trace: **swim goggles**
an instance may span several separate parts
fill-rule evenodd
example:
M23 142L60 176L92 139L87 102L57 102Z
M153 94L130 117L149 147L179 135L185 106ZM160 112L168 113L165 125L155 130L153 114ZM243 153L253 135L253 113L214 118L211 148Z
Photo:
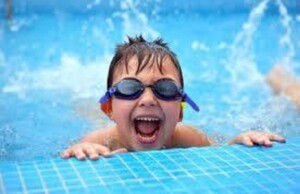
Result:
M181 98L191 106L194 110L198 112L199 108L195 102L183 91L183 89L178 86L173 80L164 78L165 79L160 79L155 82L152 84L144 84L138 80L133 78L126 78L117 83L111 87L106 91L105 95L101 97L99 101L100 103L104 103L108 101L110 97L114 96L119 99L132 100L139 98L147 86L151 88L154 95L159 99L167 101L177 100Z

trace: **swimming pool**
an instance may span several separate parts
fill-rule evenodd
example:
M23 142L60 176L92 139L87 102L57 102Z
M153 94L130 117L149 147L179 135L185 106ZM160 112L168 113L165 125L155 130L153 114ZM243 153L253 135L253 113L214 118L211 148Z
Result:
M201 113L195 114L188 107L185 111L184 122L201 128L217 141L224 142L241 131L254 128L273 131L288 137L300 137L300 116L294 105L285 96L275 96L263 80L266 74L276 63L284 63L291 67L294 72L299 74L300 20L299 1L287 0L244 1L232 0L226 3L220 0L214 0L212 4L208 2L187 2L179 0L153 1L93 1L77 0L70 3L50 0L45 3L33 0L14 2L11 20L7 20L3 14L0 19L0 86L1 90L0 103L0 160L4 162L28 161L56 157L58 152L92 129L106 127L112 124L98 109L98 98L104 93L107 68L116 44L125 39L126 35L144 34L149 40L159 36L163 37L177 53L183 68L187 92L196 99L201 108ZM5 5L1 1L0 8L4 14Z

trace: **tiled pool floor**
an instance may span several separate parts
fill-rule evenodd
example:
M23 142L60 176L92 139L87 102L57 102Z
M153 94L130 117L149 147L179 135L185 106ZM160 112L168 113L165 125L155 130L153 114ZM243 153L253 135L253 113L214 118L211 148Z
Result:
M200 193L300 193L300 137L288 139L286 144L275 144L272 148L256 147L251 148L239 145L232 146L197 148L177 149L119 154L110 158L102 158L97 161L77 161L76 159L64 160L58 158L54 159L17 162L5 162L0 163L0 193L88 193Z

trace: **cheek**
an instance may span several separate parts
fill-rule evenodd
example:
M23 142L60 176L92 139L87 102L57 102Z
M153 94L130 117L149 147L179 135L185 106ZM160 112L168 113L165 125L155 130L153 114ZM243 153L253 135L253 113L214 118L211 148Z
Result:
M180 102L173 102L171 103L167 103L163 108L166 116L169 120L173 120L177 122L178 122L180 115Z
M112 120L114 120L118 125L120 122L124 122L124 120L130 118L130 115L132 111L132 107L133 107L130 102L130 101L119 100L117 99L113 99L112 104Z

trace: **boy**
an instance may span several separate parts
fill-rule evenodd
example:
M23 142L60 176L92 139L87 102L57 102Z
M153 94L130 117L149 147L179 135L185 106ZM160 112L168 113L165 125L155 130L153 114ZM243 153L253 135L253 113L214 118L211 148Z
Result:
M78 159L84 159L87 157L91 159L97 159L99 155L108 156L120 152L182 147L203 146L215 145L204 133L189 126L178 124L183 119L183 113L182 102L188 103L194 110L199 111L198 107L183 90L184 86L183 78L181 68L176 56L162 39L158 39L152 42L145 41L143 37L141 36L134 38L128 38L129 42L119 45L116 50L116 53L111 62L108 74L107 85L107 93L100 99L101 105L101 109L117 124L109 129L94 131L83 138L80 143L74 145L63 152L63 158L69 158L74 156ZM272 146L271 140L275 141L284 142L284 138L270 133L249 131L242 134L233 139L229 144L241 143L250 146L257 144L267 146Z

